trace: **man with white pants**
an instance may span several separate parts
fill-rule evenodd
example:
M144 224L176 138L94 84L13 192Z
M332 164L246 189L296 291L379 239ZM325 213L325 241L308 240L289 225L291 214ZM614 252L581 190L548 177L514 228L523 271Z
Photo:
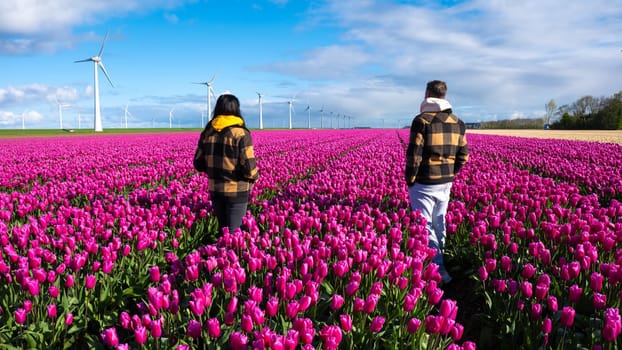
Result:
M449 283L452 279L444 266L443 255L446 233L445 220L452 184L455 176L468 160L468 149L465 132L465 123L453 114L450 103L445 99L447 88L446 82L438 80L427 82L425 98L420 107L420 114L413 119L410 130L409 143L406 154L405 176L409 191L411 206L412 211L419 210L427 222L427 227L429 234L429 246L437 250L437 254L432 261L438 265L443 283Z

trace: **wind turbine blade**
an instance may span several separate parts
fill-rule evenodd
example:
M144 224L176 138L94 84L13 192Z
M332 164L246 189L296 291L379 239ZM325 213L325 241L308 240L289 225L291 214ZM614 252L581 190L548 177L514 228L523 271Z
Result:
M107 78L112 87L114 87L114 85L111 80L111 79L104 66L102 62L101 61L97 63Z
M107 31L103 40L102 45L98 54L99 57L101 57L103 53L104 48L106 40L108 36L108 32Z
M73 61L75 62L73 63L86 62L92 61L92 58L88 58L86 59Z
M214 80L216 76L216 74L214 74L210 80L209 79L208 83L212 83Z

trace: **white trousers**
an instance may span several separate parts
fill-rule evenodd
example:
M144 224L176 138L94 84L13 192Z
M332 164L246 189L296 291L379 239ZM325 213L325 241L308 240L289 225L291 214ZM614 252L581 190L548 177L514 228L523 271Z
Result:
M431 260L439 266L439 271L444 279L448 276L443 260L443 252L445 244L446 233L445 216L447 212L452 183L429 185L416 183L409 188L409 192L411 207L413 211L419 210L427 222L427 228L429 235L429 246L437 250L437 255Z

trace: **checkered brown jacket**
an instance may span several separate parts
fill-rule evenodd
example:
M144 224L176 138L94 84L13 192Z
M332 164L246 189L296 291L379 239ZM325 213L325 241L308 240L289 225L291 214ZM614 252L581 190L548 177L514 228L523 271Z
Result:
M207 173L209 181L209 190L231 198L232 202L238 200L242 202L247 201L253 184L258 178L258 171L256 165L250 132L245 126L229 126L218 132L209 123L201 134L194 158L194 166L197 171Z
M414 118L410 130L409 142L406 154L405 180L408 186L412 186L415 182L425 184L439 184L451 182L462 167L468 160L468 149L465 131L465 124L449 110L438 112L424 112Z

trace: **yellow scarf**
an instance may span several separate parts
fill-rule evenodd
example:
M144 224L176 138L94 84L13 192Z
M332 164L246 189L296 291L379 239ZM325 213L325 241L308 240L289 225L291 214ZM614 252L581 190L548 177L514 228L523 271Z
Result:
M219 132L225 128L231 126L243 126L244 122L242 118L232 115L218 115L213 119L212 123L212 127L218 132Z

